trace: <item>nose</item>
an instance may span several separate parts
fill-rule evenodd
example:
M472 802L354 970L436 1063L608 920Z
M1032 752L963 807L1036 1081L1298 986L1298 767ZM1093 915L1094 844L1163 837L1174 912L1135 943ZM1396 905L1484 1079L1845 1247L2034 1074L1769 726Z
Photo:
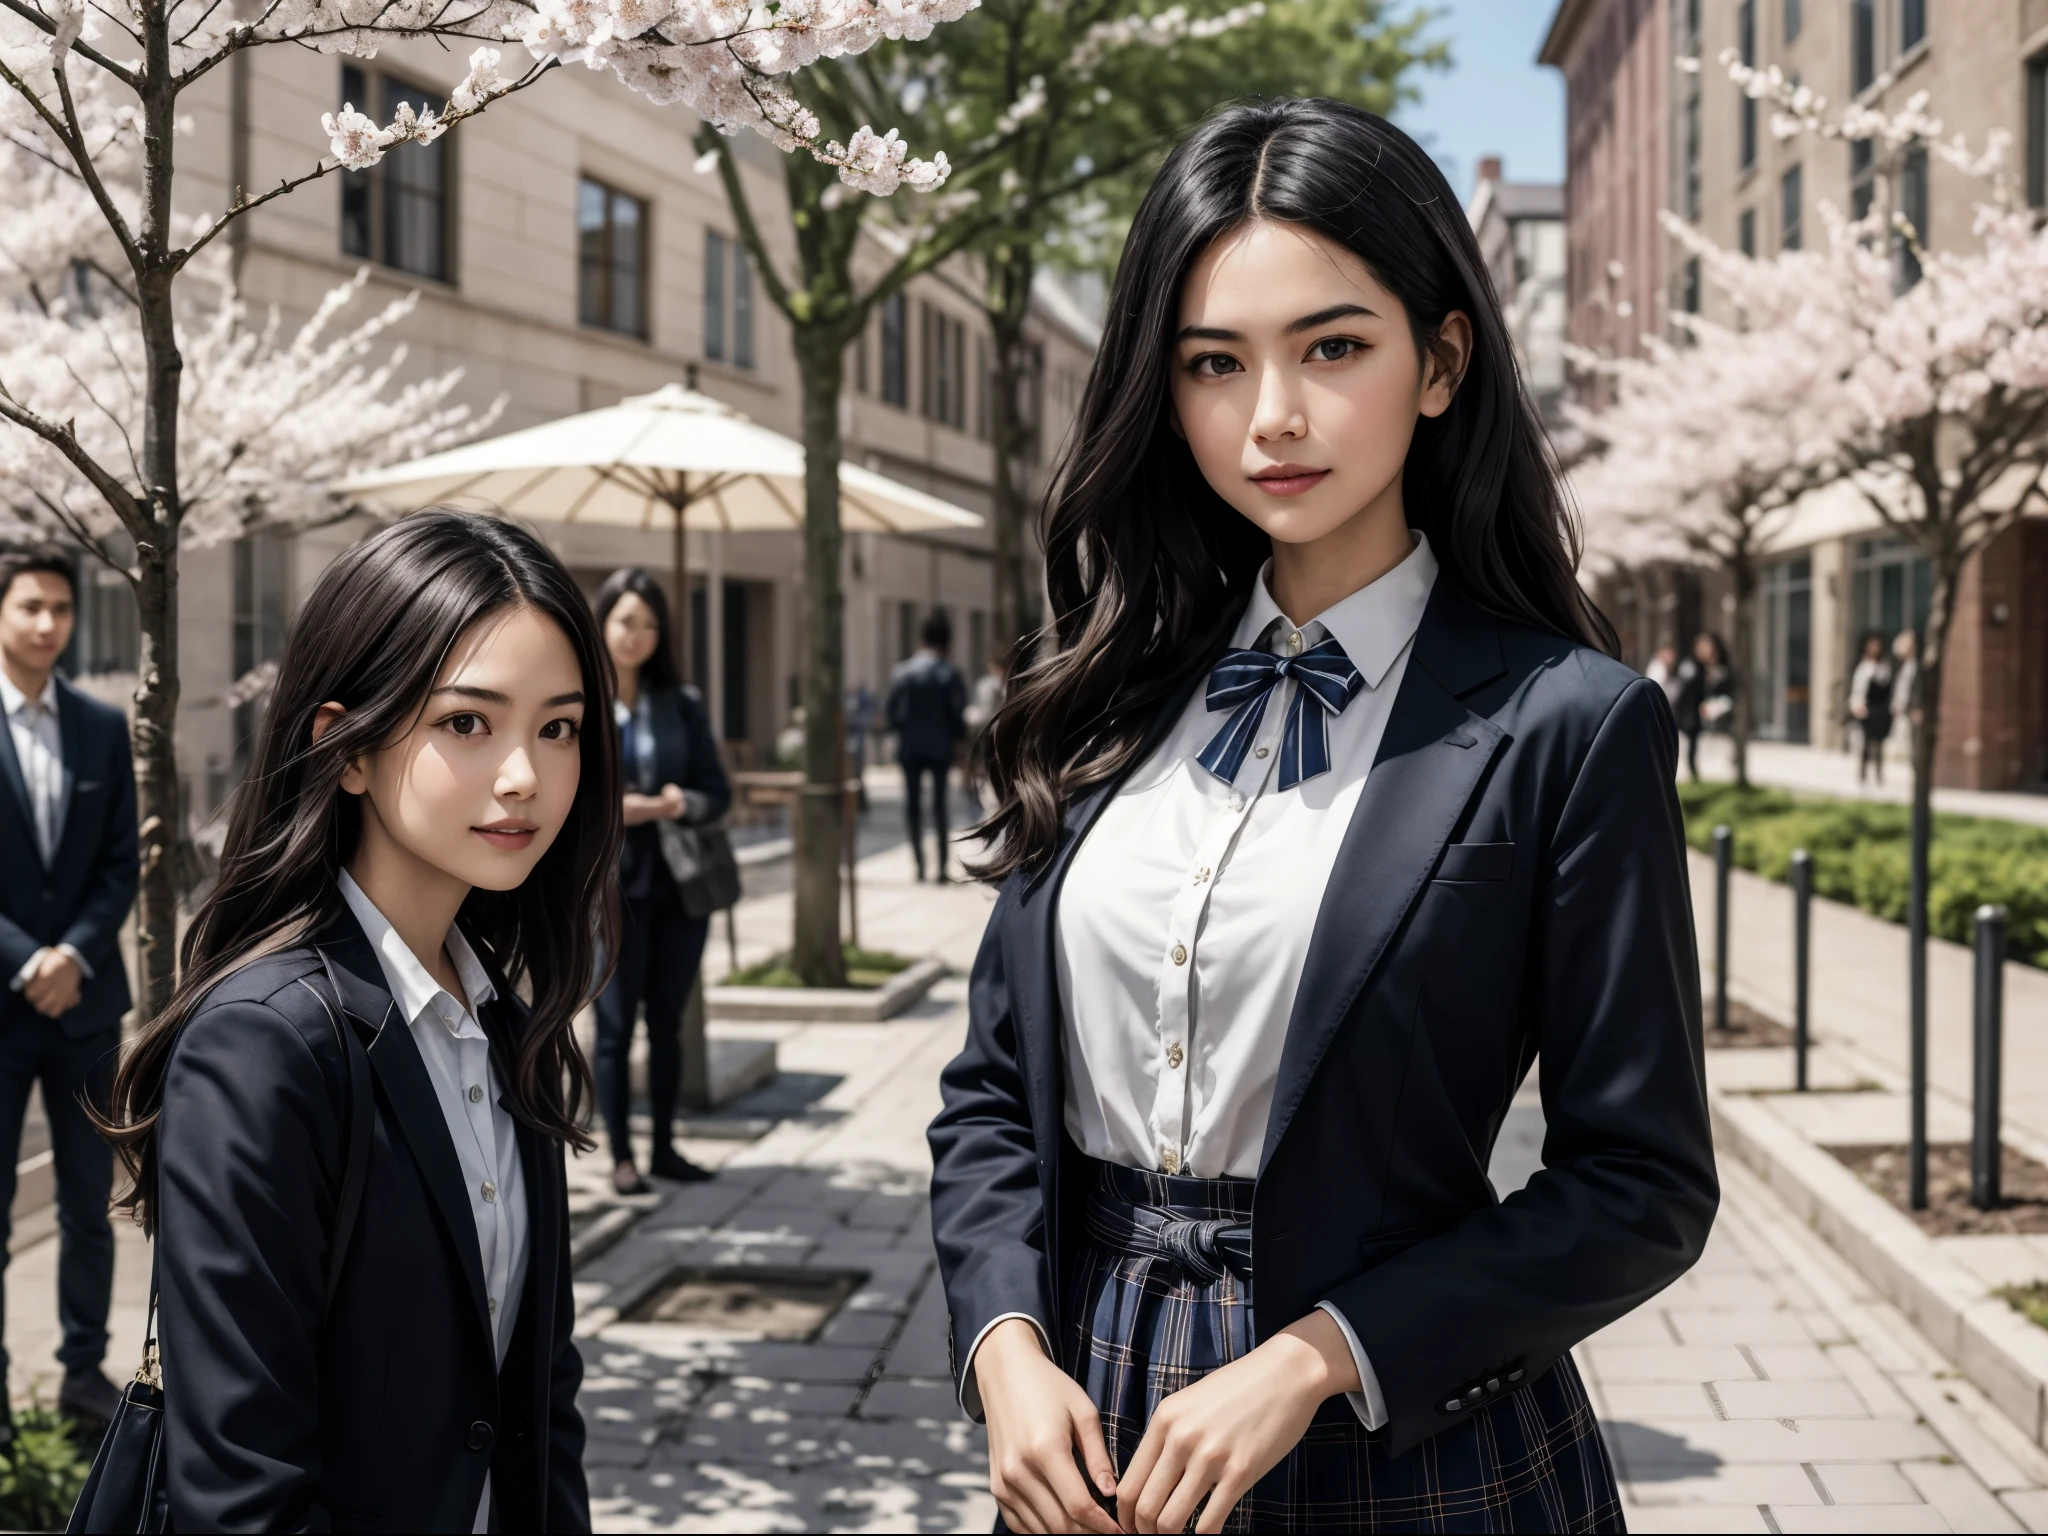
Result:
M513 749L502 761L493 788L498 799L521 800L532 798L538 790L538 774L530 752L522 747Z
M1306 421L1296 381L1287 367L1276 364L1263 371L1251 426L1254 439L1264 442L1287 439L1299 439L1306 435Z

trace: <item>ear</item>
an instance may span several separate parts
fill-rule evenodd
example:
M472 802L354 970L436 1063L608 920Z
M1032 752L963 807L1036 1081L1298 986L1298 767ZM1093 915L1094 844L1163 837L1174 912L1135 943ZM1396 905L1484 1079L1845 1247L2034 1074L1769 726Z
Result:
M1426 350L1420 414L1427 417L1439 417L1449 408L1469 363L1473 345L1473 330L1469 317L1462 311L1452 311L1446 315Z
M313 722L311 740L317 743L346 712L345 707L336 702L328 701L318 706ZM344 767L339 785L344 792L355 795L366 793L368 785L367 772L360 758L351 758Z

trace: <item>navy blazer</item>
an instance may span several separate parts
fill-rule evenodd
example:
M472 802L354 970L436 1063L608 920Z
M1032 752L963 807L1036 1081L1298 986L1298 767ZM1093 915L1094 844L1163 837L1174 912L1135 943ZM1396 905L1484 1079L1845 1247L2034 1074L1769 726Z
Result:
M731 799L730 786L719 755L708 711L694 687L677 686L648 690L648 701L655 743L655 790L668 783L704 795L708 804L701 821L716 821L727 813ZM657 824L650 822L627 828L621 851L622 892L631 898L651 895L655 881L669 879L659 851ZM634 787L637 764L622 760L622 773L628 787Z
M361 927L344 907L322 932L350 1026L366 1045L375 1099L366 1191L325 1324L321 1310L350 1122L348 1068L327 1009L331 995L315 949L300 946L254 960L210 992L180 1033L167 1072L159 1124L157 1243L171 1525L176 1530L306 1530L471 1531L487 1470L495 1499L494 1531L589 1531L590 1515L581 1458L585 1435L576 1400L583 1368L575 1343L563 1150L522 1123L517 1130L528 1202L529 1261L516 1332L502 1369L497 1366L480 1253L463 1175L431 1078ZM481 1013L502 1082L527 1016L512 991L498 981L498 999Z
M1407 1450L1514 1383L1538 1377L1577 1343L1666 1286L1698 1258L1719 1201L1702 1072L1699 978L1674 777L1676 740L1660 688L1587 647L1491 616L1438 578L1381 744L1328 881L1284 1042L1252 1209L1256 1332L1267 1337L1328 1299L1345 1314L1371 1361L1388 1407L1388 1452ZM1003 885L971 977L969 1041L942 1077L943 1108L932 1127L932 1215L957 1361L995 1316L1025 1312L1063 1338L1062 1293L1087 1191L1063 1125L1064 1078L1054 949L1061 878L1115 782L1076 802L1055 858ZM1502 1202L1486 1176L1495 1137L1531 1060L1538 1060L1547 1125L1543 1171ZM1153 741L1177 718L1206 664L1159 715Z
M80 1003L57 1020L65 1035L80 1039L119 1028L133 1001L117 938L138 888L136 793L126 716L119 710L85 696L60 676L56 688L62 767L62 818L55 860L44 866L23 774L6 721L0 719L0 1027L40 1016L8 984L37 950L60 943L72 944L94 974L83 986Z

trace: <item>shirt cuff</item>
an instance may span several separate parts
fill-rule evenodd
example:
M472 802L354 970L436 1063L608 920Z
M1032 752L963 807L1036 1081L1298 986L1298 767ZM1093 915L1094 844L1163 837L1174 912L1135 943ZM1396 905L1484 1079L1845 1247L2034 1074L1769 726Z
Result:
M1385 1426L1388 1416L1380 1386L1372 1366L1358 1338L1342 1312L1329 1301L1318 1302L1318 1308L1332 1318L1341 1330L1354 1361L1363 1390L1344 1394L1366 1431L1377 1431Z
M701 823L707 821L711 803L709 795L701 791L686 789L683 792L685 807L683 821L689 824Z
M61 942L54 947L60 952L70 958L79 969L85 981L94 980L94 972L80 951L67 942Z
M1048 1358L1054 1357L1045 1327L1035 1318L1026 1313L1012 1312L998 1315L980 1330L961 1364L958 1387L960 1405L963 1412L972 1422L981 1423L984 1419L983 1404L974 1373L974 1359L983 1341L995 1326L1012 1318L1022 1318L1031 1324Z
M38 966L43 955L48 950L46 945L32 953L29 958L11 980L9 984L11 991L18 993L24 990L28 979Z

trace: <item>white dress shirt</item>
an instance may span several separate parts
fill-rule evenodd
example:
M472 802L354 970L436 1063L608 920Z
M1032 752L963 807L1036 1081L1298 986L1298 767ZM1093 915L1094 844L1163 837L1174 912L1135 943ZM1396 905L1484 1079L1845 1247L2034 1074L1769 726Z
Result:
M64 822L63 761L56 678L53 673L37 696L29 697L0 668L0 710L6 717L13 750L28 796L28 809L44 869L52 869ZM47 951L39 948L11 980L11 990L21 991ZM87 981L95 974L79 951L67 943L54 946L73 960Z
M490 1058L488 1038L473 1014L496 996L492 982L457 927L449 927L445 948L469 1001L467 1007L440 986L350 875L342 871L339 889L377 954L391 995L408 1025L432 1081L464 1178L476 1231L499 1366L511 1341L526 1278L528 1239L525 1185L513 1120L501 1102L502 1088ZM487 1531L490 1488L488 1475L474 1530Z
M1263 569L1231 645L1292 656L1334 637L1363 676L1363 687L1340 714L1327 718L1330 770L1283 792L1278 786L1280 745L1298 682L1278 682L1234 782L1224 783L1195 759L1231 715L1209 709L1199 688L1178 723L1103 809L1069 865L1060 890L1055 948L1062 1012L1066 1129L1086 1155L1120 1165L1209 1178L1256 1177L1287 1030L1327 882L1380 745L1439 566L1419 531L1411 554L1394 569L1305 623L1280 612ZM1365 1390L1350 1399L1368 1429L1385 1423L1385 1410L1371 1365L1342 1314L1325 1304L1349 1342Z

